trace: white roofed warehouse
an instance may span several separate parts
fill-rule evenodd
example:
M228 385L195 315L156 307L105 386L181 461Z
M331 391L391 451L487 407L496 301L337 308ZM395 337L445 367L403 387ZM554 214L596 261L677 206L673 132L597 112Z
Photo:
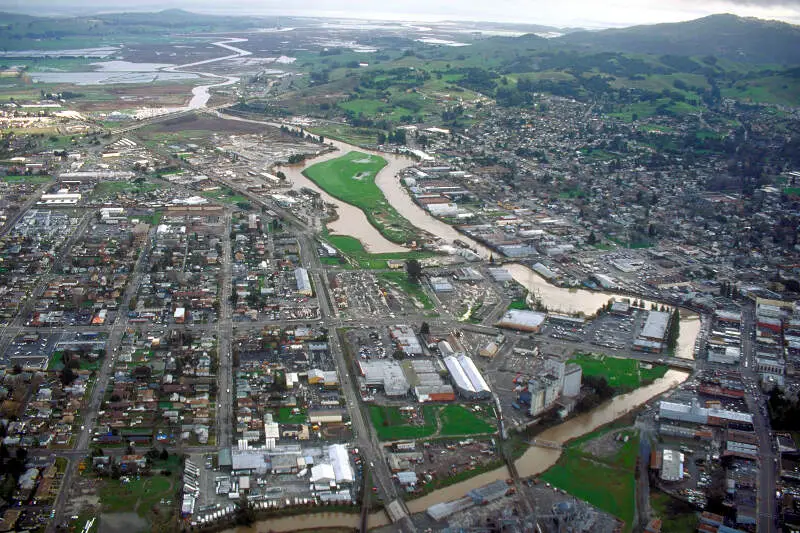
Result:
M450 356L444 358L445 365L450 374L454 385L459 394L466 399L484 399L491 396L491 391L488 385L470 358L461 354L458 358Z

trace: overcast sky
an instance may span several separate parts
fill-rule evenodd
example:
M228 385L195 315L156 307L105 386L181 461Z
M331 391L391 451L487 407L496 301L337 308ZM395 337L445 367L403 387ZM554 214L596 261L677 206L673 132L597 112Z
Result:
M396 1L376 0L229 0L222 2L215 0L64 0L0 0L0 10L38 14L63 14L73 5L76 13L142 10L152 10L175 7L206 13L233 14L296 15L394 19L423 21L450 20L474 20L520 22L562 26L605 27L687 20L715 13L728 13L800 23L800 0L563 0L556 2L552 0L409 0Z

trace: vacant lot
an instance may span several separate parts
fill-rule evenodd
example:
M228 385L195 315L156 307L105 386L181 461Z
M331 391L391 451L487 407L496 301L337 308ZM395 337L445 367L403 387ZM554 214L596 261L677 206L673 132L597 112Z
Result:
M397 271L395 272L386 272L379 274L380 278L395 286L401 291L417 302L425 309L433 309L433 305L420 284L410 281L406 272Z
M436 430L436 406L424 406L422 410L422 420L405 415L396 407L377 406L373 405L369 407L371 420L377 431L380 440L414 439L432 436Z
M623 390L632 390L663 376L669 368L663 365L653 365L650 369L642 368L642 364L636 360L616 358L600 354L578 354L568 361L580 365L585 376L600 376L605 377L610 386Z
M304 170L303 174L332 196L340 200L360 208L365 214L370 223L392 242L403 244L416 239L418 231L389 204L382 192L375 183L376 174L387 164L383 158L358 152L351 152L341 157L314 165Z
M461 405L449 405L442 408L439 417L441 421L441 435L446 436L453 436L470 435L486 433L492 433L496 430L496 426L492 424L485 418L483 414L477 414L473 411Z
M481 411L476 412L471 409L461 405L426 405L411 412L404 412L395 407L379 406L371 405L370 410L370 416L378 434L380 440L419 439L429 437L446 437L491 434L496 431L496 427L489 418L493 411L485 406L480 406Z

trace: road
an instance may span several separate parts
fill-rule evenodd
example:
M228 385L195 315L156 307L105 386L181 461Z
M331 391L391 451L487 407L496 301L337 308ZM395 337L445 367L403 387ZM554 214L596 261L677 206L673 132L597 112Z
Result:
M221 278L219 299L220 303L220 312L216 326L218 358L219 363L218 376L217 411L216 427L217 431L217 443L219 447L229 447L232 443L233 421L233 379L231 343L232 329L232 314L230 296L232 291L231 282L231 254L230 237L232 216L229 211L225 215L225 225L222 236L223 242L222 246L223 252L221 259L222 270L220 274Z
M760 465L758 483L757 509L758 513L757 526L758 533L771 533L777 530L776 523L776 505L775 494L777 465L776 460L775 442L771 435L769 421L765 413L765 398L758 390L759 377L756 371L755 350L755 312L754 307L748 304L742 308L742 362L740 370L746 389L745 399L748 407L753 416L753 423L755 432L758 439Z

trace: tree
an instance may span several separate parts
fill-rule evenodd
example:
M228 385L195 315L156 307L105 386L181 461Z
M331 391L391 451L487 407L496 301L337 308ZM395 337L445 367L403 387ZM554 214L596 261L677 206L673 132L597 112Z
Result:
M276 173L276 177L277 177L281 180L286 180L287 178L287 177L283 171L279 171Z
M671 317L667 339L667 349L669 353L673 354L677 346L677 343L680 331L680 313L677 307L673 310L672 317Z
M65 366L62 370L60 374L60 380L64 386L68 386L77 379L77 375L69 366Z
M422 273L422 269L421 265L417 259L411 259L406 262L406 268L409 280L417 284Z
M594 232L595 231L592 231L589 236L587 240L587 243L591 245L592 245L596 244L597 240L597 238Z
M167 461L169 457L169 452L168 452L165 447L161 452L159 458L163 461Z
M426 322L422 322L420 329L420 334L422 335L426 335L430 334L430 327L428 323Z

